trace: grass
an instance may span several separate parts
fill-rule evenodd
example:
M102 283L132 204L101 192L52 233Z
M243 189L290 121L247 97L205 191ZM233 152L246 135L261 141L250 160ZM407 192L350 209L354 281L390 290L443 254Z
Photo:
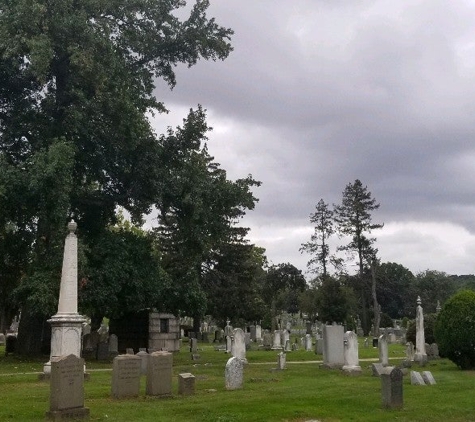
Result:
M360 347L360 355L363 374L357 377L350 377L337 370L326 370L318 368L321 357L312 352L296 351L287 353L287 370L276 371L277 351L250 350L247 354L248 364L245 368L245 382L242 390L228 391L224 390L224 367L229 355L222 352L215 351L213 345L199 344L200 360L191 361L187 343L180 352L174 355L173 396L165 399L145 396L145 379L142 379L141 395L138 399L116 400L111 398L111 363L86 362L91 375L90 380L85 382L85 406L90 407L91 421L253 422L265 421L298 422L317 420L324 422L345 421L475 421L473 410L473 398L475 391L475 373L468 371L460 371L450 362L444 359L433 361L424 369L432 372L437 382L435 386L412 386L407 375L404 380L404 409L397 411L381 409L381 383L379 379L371 376L370 362L362 359L377 358L377 349ZM0 409L0 421L43 421L45 412L49 409L49 384L38 380L37 372L41 372L45 359L25 360L12 356L4 357L4 348L0 347L0 395L2 402ZM177 395L177 374L190 371L196 378L196 392L194 396L182 397ZM396 364L404 357L404 347L400 345L390 345L390 362Z

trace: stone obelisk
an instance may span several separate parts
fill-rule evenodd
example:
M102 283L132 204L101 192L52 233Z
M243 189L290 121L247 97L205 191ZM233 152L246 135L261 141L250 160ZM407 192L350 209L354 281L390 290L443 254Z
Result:
M414 361L419 363L423 367L427 362L427 355L425 347L424 319L420 296L419 295L417 299L416 318L416 349L414 357Z
M78 357L81 357L81 343L82 325L85 319L82 315L78 314L78 282L77 237L75 233L78 225L72 220L68 225L69 234L67 236L65 242L59 300L57 313L48 320L52 327L51 346L50 361L44 365L44 374L49 375L51 371L51 359L55 357L66 356L72 354Z

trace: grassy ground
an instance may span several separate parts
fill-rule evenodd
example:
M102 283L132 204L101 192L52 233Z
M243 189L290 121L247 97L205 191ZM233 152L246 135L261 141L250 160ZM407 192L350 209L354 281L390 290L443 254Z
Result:
M237 391L225 391L224 386L224 367L229 355L215 351L213 346L199 344L200 360L192 361L186 344L174 357L173 397L164 399L144 396L146 379L142 379L141 396L137 399L117 400L111 399L111 363L86 362L91 379L85 382L85 405L90 408L91 421L235 422L270 421L302 422L312 420L326 421L475 421L473 409L475 386L474 372L460 371L451 362L444 360L433 361L424 369L432 372L437 382L436 386L412 386L408 376L404 380L404 409L397 412L381 409L381 383L379 378L372 377L369 367L371 362L362 360L377 358L377 349L360 347L360 356L363 373L357 377L350 377L337 370L325 370L318 367L322 357L311 352L297 351L287 353L287 370L276 371L277 351L250 350L247 354L249 363L245 368L245 378L244 389ZM0 421L42 421L49 406L49 384L38 380L38 374L42 369L45 359L31 360L18 359L13 356L4 357L4 349L0 346ZM182 397L177 395L177 374L190 371L196 378L196 392L194 396ZM390 345L390 360L394 365L404 358L404 348L400 345Z

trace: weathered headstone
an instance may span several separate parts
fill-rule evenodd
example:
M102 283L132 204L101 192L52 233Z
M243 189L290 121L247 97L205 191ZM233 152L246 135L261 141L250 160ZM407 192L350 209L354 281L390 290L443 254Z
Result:
M172 376L173 354L169 352L159 351L148 355L147 375L146 386L146 394L153 396L164 396L171 395L172 391Z
M381 376L381 374L384 370L384 366L380 363L372 363L371 366L372 372L372 376L379 377Z
M330 325L323 325L323 367L330 368L341 368L344 364L344 330L343 326L335 324Z
M436 343L432 343L431 346L433 359L438 359L440 358L438 344Z
M0 345L3 345L1 346L5 345L5 335L2 333L0 333Z
M380 336L378 340L379 358L380 363L384 366L388 366L389 363L388 358L388 343L386 334L384 334Z
M55 421L60 421L66 419L85 419L89 417L89 409L84 407L84 359L78 357L72 354L68 356L54 357L51 360L50 397L50 411L45 413L47 417Z
M280 370L284 370L286 366L286 353L282 352L277 355L278 356L277 361L277 369Z
M254 342L257 340L256 333L256 327L255 325L251 325L249 328L250 336L251 341L255 341Z
M414 361L414 346L412 342L407 342L406 345L406 360L410 362Z
M137 352L136 356L139 356L141 359L141 373L142 375L146 375L147 374L148 358L149 354L144 350L140 349L139 352Z
M262 329L260 325L256 325L256 340L260 340L262 337Z
M342 370L347 373L353 375L357 375L361 373L361 367L359 366L358 345L358 338L357 334L352 331L348 331L345 333L344 350L344 364Z
M273 337L271 333L265 332L263 338L263 347L267 349L269 349L272 347Z
M231 347L231 352L232 356L240 359L244 361L246 360L246 351L245 338L245 334L241 328L237 328L233 330L233 339Z
M420 373L416 371L411 371L410 376L412 386L413 385L426 385Z
M112 382L112 396L117 399L129 397L135 397L139 395L141 370L141 357L139 356L127 354L128 355L119 355L113 359Z
M190 345L190 352L192 353L196 353L197 351L197 339L195 338L191 338L189 339Z
M288 340L290 340L290 331L289 331L285 329L283 331L282 329L281 340L283 348L285 348L285 346Z
M279 330L275 330L274 333L274 337L273 341L272 350L278 350L282 349L281 342L281 331Z
M100 341L97 348L97 354L96 356L97 360L102 361L107 361L109 358L109 346L108 342Z
M436 382L431 372L429 371L423 371L421 375L426 385L435 385L436 383Z
M225 352L227 353L231 353L232 345L232 336L228 335L226 337L226 348Z
M417 300L416 317L416 348L414 357L414 361L419 363L422 366L427 363L427 356L425 348L425 344L424 323L423 309L421 306L421 300L419 296Z
M227 361L225 369L225 388L228 390L233 390L242 388L243 384L243 379L244 365L242 360L236 357L232 357Z
M394 368L388 373L381 373L382 395L382 406L385 408L391 408L391 409L403 407L403 372L398 368Z
M195 376L190 373L182 373L178 375L178 394L183 395L193 395L195 392Z
M307 351L311 351L312 349L312 338L311 334L306 334L305 339L305 350Z
M113 334L109 336L109 343L108 348L109 356L113 358L117 356L118 354L118 339L117 335Z
M315 348L315 353L320 355L323 354L323 345L324 341L323 338L318 338L316 339Z

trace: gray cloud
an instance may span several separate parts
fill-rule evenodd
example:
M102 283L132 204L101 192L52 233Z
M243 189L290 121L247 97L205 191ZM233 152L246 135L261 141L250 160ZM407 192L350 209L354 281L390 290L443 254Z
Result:
M273 262L290 261L304 270L306 260L298 251L300 244L308 240L312 229L307 218L320 198L329 203L339 202L345 185L359 177L382 205L373 218L399 230L383 231L379 246L383 261L395 261L419 270L431 268L452 272L473 272L470 257L474 243L475 187L473 183L475 150L474 100L475 96L475 2L459 0L443 1L381 0L350 2L345 1L213 0L209 12L218 22L235 30L233 41L234 51L225 62L202 62L190 69L183 67L177 69L178 84L172 92L158 82L156 93L172 110L171 116L160 116L153 122L160 133L174 118L179 123L188 108L200 103L209 110L209 122L216 130L210 135L209 150L234 179L251 173L264 184L256 192L261 201L243 222L252 228L251 238L266 247Z

